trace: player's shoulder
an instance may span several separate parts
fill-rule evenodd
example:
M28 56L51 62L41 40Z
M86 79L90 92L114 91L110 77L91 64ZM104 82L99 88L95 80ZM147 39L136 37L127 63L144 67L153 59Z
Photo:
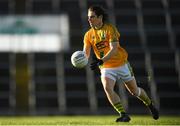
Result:
M115 25L111 23L105 23L105 26L108 27L115 27Z
M105 23L105 28L110 30L117 29L115 25L111 23Z
M107 26L109 30L119 32L118 28L113 24L112 23L108 23Z
M89 28L86 32L85 35L89 35L93 32L93 28Z

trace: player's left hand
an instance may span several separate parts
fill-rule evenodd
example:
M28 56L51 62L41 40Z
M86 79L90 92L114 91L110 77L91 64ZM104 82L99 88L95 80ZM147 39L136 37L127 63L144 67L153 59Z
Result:
M96 58L96 60L90 64L90 66L91 70L95 70L98 66L103 64L103 60L99 59Z

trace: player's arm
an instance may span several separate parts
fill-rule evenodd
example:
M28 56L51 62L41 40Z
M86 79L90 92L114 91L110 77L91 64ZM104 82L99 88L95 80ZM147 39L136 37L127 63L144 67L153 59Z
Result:
M115 53L116 54L118 47L118 42L111 42L110 45L110 49L108 53L102 58L101 59L97 59L92 63L91 63L90 67L93 71L94 70L98 67L97 66L101 65L105 62L111 58L111 55L112 57Z
M118 46L118 42L110 42L110 49L108 53L102 58L100 59L104 61L102 62L105 62L110 59L114 54L115 56L116 51L117 53Z
M83 49L83 50L85 53L88 59L90 57L91 47L91 45L89 44L84 44Z
M110 27L109 28L109 33L108 31L109 35L109 40L110 44L109 42L110 48L109 52L106 53L102 59L104 63L105 62L111 58L111 57L117 53L119 44L119 39L120 35L116 28L117 27L112 26Z
M87 58L89 59L91 50L90 38L89 40L90 37L88 36L90 36L88 31L87 33L86 31L83 42L84 43L83 48L84 53L85 52Z

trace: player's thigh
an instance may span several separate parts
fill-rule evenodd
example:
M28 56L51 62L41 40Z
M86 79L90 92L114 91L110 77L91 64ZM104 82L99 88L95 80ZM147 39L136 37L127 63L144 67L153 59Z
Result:
M113 90L115 85L115 80L112 79L107 77L101 77L101 79L103 86L105 90Z
M132 93L135 93L136 92L138 88L135 78L133 78L133 79L127 82L125 82L125 85L128 91Z

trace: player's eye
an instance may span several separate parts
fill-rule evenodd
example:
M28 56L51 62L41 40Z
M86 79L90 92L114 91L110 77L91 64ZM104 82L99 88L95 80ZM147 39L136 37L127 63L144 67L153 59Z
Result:
M96 17L95 15L91 15L93 16L88 16L88 19L92 19Z

